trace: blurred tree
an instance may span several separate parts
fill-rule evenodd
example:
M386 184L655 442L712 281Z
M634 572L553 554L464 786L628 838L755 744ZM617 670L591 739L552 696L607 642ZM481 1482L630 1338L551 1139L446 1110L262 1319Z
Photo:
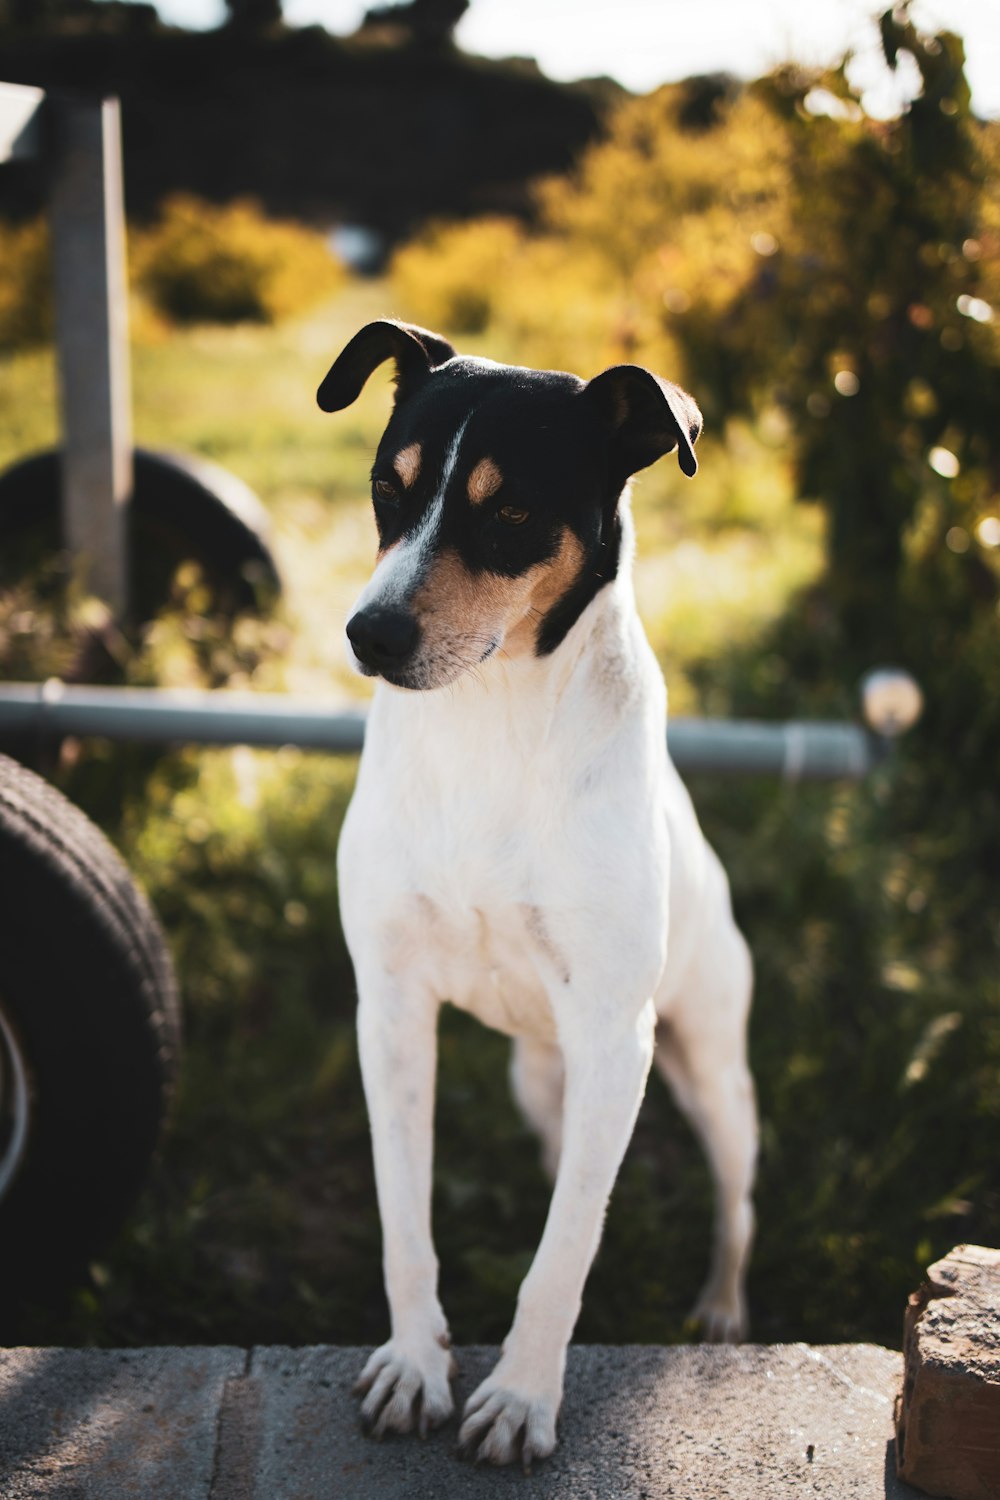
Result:
M282 22L282 0L226 0L230 26L246 30L257 30L275 26Z
M766 229L755 269L727 306L723 323L695 311L680 329L697 374L717 384L720 361L726 365L723 405L756 408L775 398L791 416L802 495L825 503L831 517L829 586L846 641L868 655L899 655L909 631L899 590L914 558L910 527L928 505L939 513L940 541L963 516L967 527L988 504L1000 461L998 350L994 328L967 315L977 308L983 255L978 233L986 172L963 71L963 45L957 36L923 37L898 10L881 18L883 44L891 66L904 49L916 60L923 90L897 120L881 123L865 119L840 70L826 81L830 99L817 101L810 82L786 71L762 86L762 94L786 124L791 151L789 213L780 239ZM961 564L974 594L993 576L974 550ZM923 561L934 570L953 567L946 555Z
M676 279L692 289L690 308L664 321L684 351L693 387L720 416L783 409L801 497L820 502L829 516L828 569L812 605L812 630L792 619L780 640L794 679L852 677L883 660L908 666L922 684L928 705L895 800L895 835L910 840L927 899L923 941L981 997L1000 948L995 899L1000 872L1000 330L993 300L1000 290L999 130L972 117L960 37L919 33L903 5L882 16L883 51L891 68L907 52L919 71L920 92L895 120L869 120L840 68L820 81L783 70L753 90L784 128L787 190L760 204L751 262L720 299L693 295L698 273L684 266ZM706 262L719 264L725 253L708 246Z
M441 47L451 42L455 28L468 9L471 0L403 0L373 7L366 11L361 30L387 25L401 32L406 39L417 45L427 47Z
M86 0L0 0L0 28L42 31L72 15L76 16L86 9Z
M153 29L159 24L155 5L134 0L0 0L0 31L28 33L55 34L65 30L77 33L84 31L101 31L105 33L134 33Z

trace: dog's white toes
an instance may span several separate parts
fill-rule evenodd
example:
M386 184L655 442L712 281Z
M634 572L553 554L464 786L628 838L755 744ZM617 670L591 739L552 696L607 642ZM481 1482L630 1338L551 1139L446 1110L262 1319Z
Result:
M555 1406L550 1400L522 1396L511 1389L494 1387L485 1381L467 1402L459 1435L459 1451L462 1457L504 1465L520 1459L525 1469L529 1469L533 1459L547 1457L556 1447Z
M696 1305L691 1315L691 1321L700 1327L702 1341L712 1343L740 1343L747 1337L747 1318L745 1310L739 1301L703 1296Z
M503 1405L499 1393L484 1392L481 1386L475 1396L469 1398L464 1409L463 1420L459 1435L459 1453L464 1458L471 1458L475 1456L480 1440L489 1428Z
M361 1406L361 1423L373 1437L380 1438L391 1432L408 1433L416 1427L422 1437L448 1419L454 1408L449 1379L454 1370L454 1361L449 1351L444 1349L435 1341L418 1355L401 1349L392 1340L371 1355L354 1389L365 1396Z

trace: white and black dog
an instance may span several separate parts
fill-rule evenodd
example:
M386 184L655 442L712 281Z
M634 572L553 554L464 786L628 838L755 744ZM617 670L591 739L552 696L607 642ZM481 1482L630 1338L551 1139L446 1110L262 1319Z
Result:
M357 784L339 848L341 911L359 990L360 1057L371 1123L392 1335L361 1372L362 1417L378 1434L429 1429L451 1415L453 1363L431 1231L432 1128L437 1010L446 1000L513 1037L511 1083L555 1183L546 1225L497 1366L465 1404L460 1449L499 1464L547 1455L554 1449L566 1355L610 1194L654 1061L704 1144L718 1192L712 1269L695 1311L709 1339L737 1340L745 1329L744 1276L752 1234L757 1123L745 1042L753 974L747 947L732 917L727 880L665 749L666 687L635 610L628 479L675 447L682 471L693 476L701 416L691 396L639 366L615 366L591 380L460 356L443 337L393 320L365 326L334 362L317 395L326 412L352 404L377 365L396 362L396 400L371 471L379 561L346 626L352 657L362 674L378 677Z

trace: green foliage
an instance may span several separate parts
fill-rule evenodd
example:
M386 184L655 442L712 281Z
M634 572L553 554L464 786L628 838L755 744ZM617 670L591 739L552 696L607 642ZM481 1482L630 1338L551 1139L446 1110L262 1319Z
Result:
M809 633L790 620L774 642L796 679L810 686L833 671L852 675L879 660L897 661L914 671L928 698L925 719L909 745L889 817L862 829L875 868L884 853L875 832L893 842L902 865L919 870L920 929L889 907L884 942L897 945L920 975L935 975L942 1013L964 1015L974 1035L990 1035L998 936L995 919L996 841L1000 818L996 771L1000 758L1000 571L997 476L1000 471L1000 329L984 292L995 295L1000 257L997 227L996 130L979 127L969 117L960 41L954 36L922 37L904 20L886 16L882 31L890 61L904 46L918 62L924 91L900 119L875 127L851 108L844 119L810 116L804 82L782 75L760 91L786 125L794 159L787 235L768 266L737 290L718 321L693 308L683 343L693 380L718 403L750 411L778 401L789 417L799 493L820 501L830 518L827 574L812 598L815 626ZM839 73L827 83L851 106L847 85ZM733 679L743 677L745 662L733 664Z
M616 111L606 140L587 151L573 177L552 179L539 188L539 224L533 232L500 220L436 227L399 252L392 267L395 283L412 316L455 333L480 332L490 323L491 334L543 364L596 367L615 361L644 358L661 368L675 368L679 356L670 335L671 315L697 301L707 309L718 308L757 258L750 239L783 212L789 150L783 128L763 102L748 93L737 98L711 133L683 128L683 91L666 87L651 96L629 100ZM457 322L466 306L475 306L474 320Z
M44 221L39 220L15 227L0 223L0 351L42 343L51 336L52 322L51 278L48 235Z
M220 208L188 194L178 194L165 201L157 225L132 235L132 273L136 285L162 315L178 322L274 322L304 310L332 293L344 278L322 236L304 226L268 219L253 202L244 199Z

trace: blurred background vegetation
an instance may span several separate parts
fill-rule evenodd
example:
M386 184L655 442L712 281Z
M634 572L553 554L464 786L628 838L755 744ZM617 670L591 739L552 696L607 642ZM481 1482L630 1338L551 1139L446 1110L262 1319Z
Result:
M852 717L861 672L884 662L908 667L926 693L925 717L891 760L861 786L693 779L699 814L725 861L759 974L750 1042L762 1116L758 1241L750 1281L754 1338L899 1342L903 1302L929 1262L959 1240L1000 1244L1000 322L1000 127L972 116L958 36L919 34L902 8L880 20L887 64L907 53L920 73L920 93L896 120L869 119L844 72L783 68L747 87L720 76L630 97L604 83L565 91L525 69L463 58L447 38L377 18L354 40L286 33L268 5L201 39L167 31L139 6L55 5L49 19L7 0L6 74L48 84L64 76L71 41L103 87L139 57L165 99L172 70L192 64L204 99L220 57L234 58L229 102L238 114L252 58L368 91L403 80L417 138L444 99L542 100L560 125L493 173L423 170L394 202L394 175L351 145L307 182L299 162L278 194L274 153L209 151L210 165L156 151L142 133L137 84L124 87L127 160L131 109L144 157L131 242L136 440L206 454L246 479L269 506L287 589L274 615L225 617L193 566L178 571L170 609L142 627L113 628L58 556L0 578L0 673L11 679L79 673L87 638L102 631L105 674L122 681L358 693L339 646L345 610L371 564L366 473L390 400L383 380L334 421L315 412L312 392L337 349L369 317L390 314L423 322L490 357L592 373L623 359L645 363L694 390L707 416L699 477L689 486L662 464L636 484L638 600L679 714ZM140 1209L81 1289L25 1310L16 1335L33 1342L371 1342L385 1335L378 1224L353 1032L354 987L337 920L334 850L355 766L294 751L170 752L71 742L39 764L108 831L155 902L173 945L187 1010L186 1066L173 1128ZM458 1343L500 1338L542 1226L548 1196L534 1145L506 1095L504 1041L449 1013L442 1028L434 1211L445 1302ZM706 1264L712 1192L698 1147L654 1081L615 1193L577 1336L608 1342L679 1340ZM26 179L13 176L0 231L0 466L58 439L45 240ZM354 275L330 255L323 197L382 236L376 275ZM341 158L354 155L369 173L355 198Z

